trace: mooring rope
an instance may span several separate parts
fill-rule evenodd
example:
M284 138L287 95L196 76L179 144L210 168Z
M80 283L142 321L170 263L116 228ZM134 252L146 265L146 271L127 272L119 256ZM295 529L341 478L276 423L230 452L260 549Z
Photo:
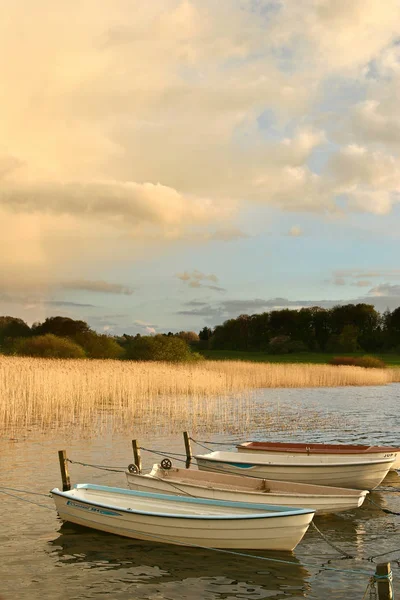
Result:
M367 560L373 562L374 559L383 556L390 554L391 554L400 550L400 548L395 548L395 549L374 555L368 558ZM397 560L396 558L395 560Z
M29 494L32 495L36 495L46 497L52 497L48 494L40 493L27 490L12 488L13 487L0 486L0 490L7 490L12 491Z
M6 491L2 489L0 489L0 493L1 493L14 498L22 501L25 502L36 505L36 506L45 508L54 512L56 510L55 507L51 507L35 502L31 500L27 499L21 497Z
M235 446L239 444L241 442L236 441L232 442L223 442L204 440L206 441L197 440L191 437L190 436L190 440L198 444L206 444L224 446Z
M177 458L177 456L187 456L184 454L179 454L167 452L162 452L157 450L153 450L141 447L139 449L155 454L159 456L168 457L169 455L173 456L174 455L175 456L174 460L178 462L182 462L182 463L186 464L187 460L181 459L182 458Z
M315 524L312 520L311 524L313 527L324 540L327 543L338 552L344 556L346 558L351 559L356 558L352 555L351 555L337 546L326 537Z
M75 461L71 459L67 458L66 461L72 464L77 464L82 466L96 468L96 469L108 471L113 472L125 472L126 468L127 467L122 467L116 466L118 467L111 466L99 465L81 462L79 461Z
M366 500L386 514L390 514L398 516L400 515L400 512L391 511L391 510L380 507L379 505L369 498L366 498Z
M185 457L186 457L186 454L170 452L171 451L165 452L158 450L149 449L144 447L139 447L141 450L153 453L159 454L164 456L164 455L168 454L172 456Z

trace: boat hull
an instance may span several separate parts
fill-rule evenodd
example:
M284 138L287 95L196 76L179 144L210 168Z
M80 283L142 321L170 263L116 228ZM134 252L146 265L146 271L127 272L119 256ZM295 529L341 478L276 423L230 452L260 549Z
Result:
M368 491L304 484L280 482L273 480L245 478L235 475L225 475L202 471L175 469L166 472L162 469L155 466L151 474L147 475L134 474L126 472L127 482L130 489L147 492L160 493L243 502L252 502L313 509L319 514L335 513L354 509L360 507L364 501Z
M303 443L269 442L256 442L245 442L236 446L239 453L244 453L259 454L275 456L295 456L300 454L306 456L321 456L328 462L336 462L343 459L356 461L368 459L373 460L377 460L389 458L395 459L390 470L396 470L400 469L400 449L395 447L357 445L343 444Z
M207 455L199 455L195 456L199 469L219 472L286 481L365 490L375 489L382 481L389 471L393 461L389 459L374 461L365 460L356 462L330 463L301 461L301 457L294 458L288 457L284 460L275 456L272 463L259 454L242 454L214 452Z
M313 517L313 511L295 511L294 509L271 513L258 504L216 503L217 501L181 498L176 496L153 494L144 494L128 490L121 490L115 493L116 488L111 488L115 494L89 494L81 497L79 491L62 492L57 489L51 491L60 519L87 527L121 536L160 543L205 547L210 548L279 550L293 550L303 537ZM158 504L168 512L162 513L155 513L143 509L151 503L154 496L162 500ZM137 497L143 501L141 510L121 507L121 496L125 505L127 497L133 508ZM206 503L207 510L213 509L214 514L207 514L202 503ZM177 500L186 502L183 513ZM89 486L91 490L95 488L104 490L106 486Z

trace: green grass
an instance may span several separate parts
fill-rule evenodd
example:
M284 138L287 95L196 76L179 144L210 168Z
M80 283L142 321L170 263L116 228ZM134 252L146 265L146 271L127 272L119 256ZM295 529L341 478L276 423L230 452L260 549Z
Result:
M396 354L376 354L363 352L355 353L344 353L340 352L334 353L311 353L311 352L276 355L258 352L219 350L201 350L200 352L206 359L213 360L239 360L255 362L286 363L305 363L328 364L331 359L336 356L345 356L358 357L367 355L376 357L384 361L390 367L400 367L400 355Z

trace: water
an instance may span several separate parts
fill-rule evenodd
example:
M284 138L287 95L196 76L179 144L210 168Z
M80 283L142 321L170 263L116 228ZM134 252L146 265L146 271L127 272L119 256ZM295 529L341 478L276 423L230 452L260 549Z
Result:
M324 567L373 573L376 565L365 559L387 552L374 562L390 560L393 568L395 592L400 593L400 535L398 531L399 516L386 514L376 506L369 503L354 511L317 518L316 524L326 537L355 558L346 560L311 528L293 553L247 552L264 559L273 558L291 562L287 564L207 550L193 549L136 541L59 523L51 498L9 492L51 508L41 507L1 494L0 527L0 597L4 600L66 599L205 600L245 600L297 598L362 598L368 582L368 574L325 571ZM252 420L244 438L238 434L236 423L221 423L218 435L218 423L200 423L197 431L190 432L194 439L230 443L249 438L281 440L400 444L399 384L385 387L359 388L258 390L252 397ZM93 432L84 439L79 431L23 431L0 440L0 486L28 489L45 494L60 483L57 449L65 448L70 458L78 461L124 468L132 461L131 439L136 436L143 447L184 454L183 436L174 432L173 423L155 423L151 428L144 417L143 423L135 423L132 432L113 433L111 429ZM125 486L124 473L98 470L74 464L69 467L73 482L88 482ZM400 477L392 472L381 488L371 494L371 500L380 507L400 512ZM142 455L144 467L149 467L160 458L145 451ZM205 449L194 445L194 450L201 453Z

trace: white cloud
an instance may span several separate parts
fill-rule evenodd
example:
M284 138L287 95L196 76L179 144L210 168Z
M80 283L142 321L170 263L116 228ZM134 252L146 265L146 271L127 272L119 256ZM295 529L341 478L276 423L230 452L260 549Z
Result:
M400 119L398 115L398 111L393 110L376 100L371 99L363 102L355 106L352 116L351 125L353 131L357 138L368 143L376 143L400 145Z
M336 192L346 194L349 202L350 209L380 214L386 214L390 212L393 205L399 201L398 194L400 190L400 161L392 155L387 155L380 151L372 151L365 147L353 145L344 148L333 156L330 166L335 182Z
M19 0L4 0L0 25L0 75L4 92L0 98L0 215L3 235L0 241L0 274L10 287L65 279L67 273L78 270L77 279L112 253L115 259L154 247L161 251L163 243L237 239L246 235L241 232L240 214L251 201L289 211L338 213L337 194L346 194L350 210L386 214L397 200L399 185L399 160L388 152L369 148L376 143L398 147L399 52L394 42L400 28L399 0L328 0L268 1L155 0L145 3L122 0L73 0L56 5L48 0L29 3ZM327 172L311 165L316 152L328 151L332 131L321 129L325 111L318 107L323 91L333 77L365 87L367 101L346 106L352 145L338 150ZM272 126L262 126L262 114L271 112ZM331 122L347 120L345 115L332 113ZM203 281L193 278L192 287Z

